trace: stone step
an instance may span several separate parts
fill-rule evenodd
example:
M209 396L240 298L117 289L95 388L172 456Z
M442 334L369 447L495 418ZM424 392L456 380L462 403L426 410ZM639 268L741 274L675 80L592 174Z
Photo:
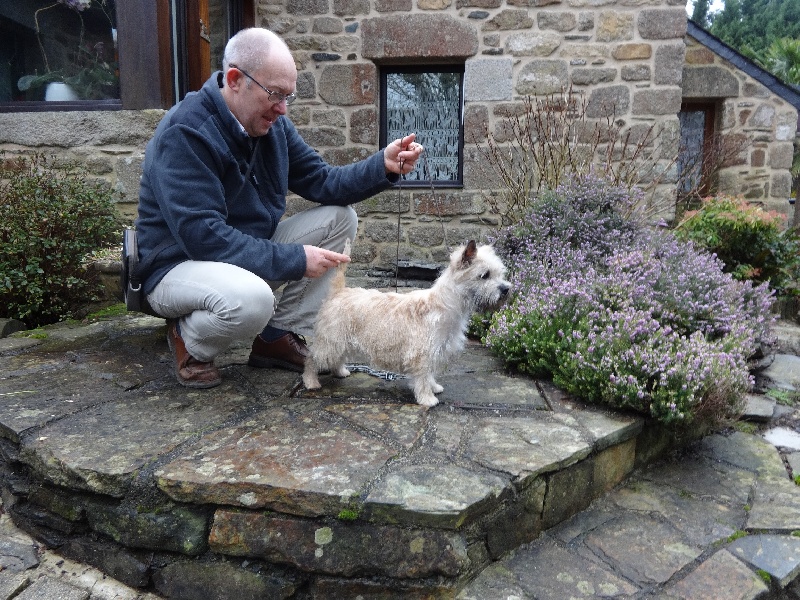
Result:
M795 535L800 524L800 490L789 478L776 448L759 436L736 432L728 435L713 434L693 446L690 452L671 460L660 461L639 472L585 510L542 534L538 539L488 567L458 595L458 600L481 600L485 598L510 598L546 600L601 597L751 600L787 600L796 598L800 588L795 581L800 570L800 539Z
M247 368L248 345L235 346L218 361L226 380L212 390L188 390L175 383L161 319L127 314L107 321L48 329L45 337L0 339L4 365L0 388L0 471L4 502L17 524L67 557L96 567L128 585L153 590L166 597L452 598L489 565L540 539L608 493L634 473L692 437L680 439L636 416L601 411L571 400L547 382L512 376L483 348L472 344L439 380L445 388L433 410L416 405L405 380L360 371L345 380L323 379L323 389L308 393L294 372ZM760 512L754 507L754 527L773 529L767 509ZM635 521L617 526L632 531Z

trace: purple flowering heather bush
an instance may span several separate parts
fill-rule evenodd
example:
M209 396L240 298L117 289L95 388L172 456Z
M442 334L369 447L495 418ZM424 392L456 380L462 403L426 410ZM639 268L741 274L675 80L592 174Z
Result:
M534 203L525 221L502 231L494 243L507 262L515 294L506 307L495 314L485 340L507 363L535 376L552 376L555 384L583 400L642 412L666 423L715 422L736 414L751 383L747 360L769 336L771 295L767 286L737 281L722 271L722 263L712 255L674 237L670 231L648 228L631 209L638 199L592 175L577 178L553 192L545 192Z

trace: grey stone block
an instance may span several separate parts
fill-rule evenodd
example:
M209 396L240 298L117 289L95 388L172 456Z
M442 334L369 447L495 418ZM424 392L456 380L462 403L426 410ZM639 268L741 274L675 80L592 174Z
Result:
M503 57L499 58L480 58L469 60L465 64L464 87L465 101L470 102L499 101L511 100L513 91L513 81L512 77L513 61L512 57Z
M800 475L800 452L792 452L786 457L793 476Z
M20 592L30 585L30 578L28 574L23 572L19 573L5 569L0 571L0 600L10 600L17 597Z
M766 396L749 394L745 397L745 407L741 418L745 420L762 422L767 421L772 418L775 408L775 400Z
M0 538L0 571L9 570L13 572L20 572L38 565L39 563L35 546L31 544L22 543L9 539Z
M777 582L780 587L785 587L800 574L800 538L788 535L774 535L764 534L743 537L733 542L728 549L734 555L757 568L766 571Z
M16 319L0 318L0 338L4 338L16 332L23 331L27 329L26 325L22 322Z
M211 598L235 598L239 600L259 600L267 598L276 600L291 597L298 586L293 579L269 572L257 572L251 569L243 568L229 562L180 561L168 565L156 573L153 578L157 591L169 598L180 598L184 600L207 600Z
M666 597L693 598L708 597L709 590L713 590L714 597L729 600L754 600L763 596L768 590L764 582L744 564L726 550L721 550L704 562L696 569L676 585L668 589Z
M44 576L36 580L19 595L15 600L88 600L90 596L89 592L77 587L61 581Z

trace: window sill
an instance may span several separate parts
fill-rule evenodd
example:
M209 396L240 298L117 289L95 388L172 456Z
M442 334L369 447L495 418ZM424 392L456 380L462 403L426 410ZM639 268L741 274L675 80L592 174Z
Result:
M0 102L0 113L41 112L89 111L114 111L122 109L122 101L119 99L108 99L106 100L53 101L32 101Z
M436 189L441 189L445 188L450 189L456 189L463 188L464 186L462 181L451 181L449 180L445 181L415 180L412 181L404 179L399 180L393 187L412 188L417 188L430 189L432 185Z

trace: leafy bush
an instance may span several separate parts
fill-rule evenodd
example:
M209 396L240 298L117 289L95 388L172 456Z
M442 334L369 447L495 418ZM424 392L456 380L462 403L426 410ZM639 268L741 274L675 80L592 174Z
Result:
M746 361L769 336L771 295L767 286L737 281L722 271L722 263L712 255L674 237L670 231L652 229L635 220L619 217L636 198L600 179L588 174L534 200L525 221L502 231L494 242L506 259L515 294L506 306L495 314L485 340L509 364L536 376L549 376L563 389L588 401L639 411L666 423L715 422L738 412L744 393L752 385Z
M782 215L767 211L740 198L721 195L704 199L700 208L686 214L676 228L676 234L717 255L724 265L724 270L731 273L736 279L768 282L778 295L785 296L800 295L800 236L796 230L782 228Z
M88 303L98 299L99 281L96 273L86 268L86 260L92 251L118 241L120 226L111 201L110 192L101 185L87 180L85 174L73 165L58 164L55 159L38 154L34 156L0 160L0 197L4 198L0 210L0 310L3 316L21 320L31 327L52 323L64 318L77 316Z

